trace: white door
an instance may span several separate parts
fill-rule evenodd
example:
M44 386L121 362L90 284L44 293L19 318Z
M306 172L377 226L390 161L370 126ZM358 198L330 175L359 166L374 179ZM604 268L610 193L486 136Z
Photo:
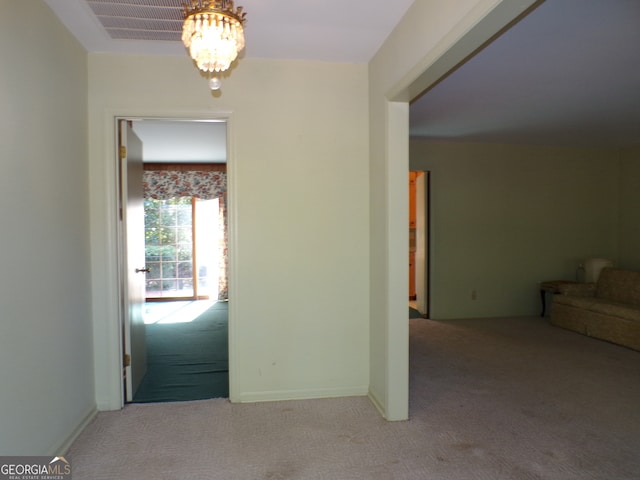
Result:
M122 257L122 299L123 330L125 358L124 365L126 400L131 402L147 370L145 327L143 316L145 297L145 262L144 223L142 143L133 130L130 121L120 120L119 123L122 221L123 242L124 250Z

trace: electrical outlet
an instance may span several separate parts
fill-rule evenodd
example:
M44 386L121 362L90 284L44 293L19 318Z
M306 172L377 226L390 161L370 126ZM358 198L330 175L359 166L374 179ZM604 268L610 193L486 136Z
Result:
M471 293L471 299L475 301L476 299L477 301L477 290L475 289L473 289Z

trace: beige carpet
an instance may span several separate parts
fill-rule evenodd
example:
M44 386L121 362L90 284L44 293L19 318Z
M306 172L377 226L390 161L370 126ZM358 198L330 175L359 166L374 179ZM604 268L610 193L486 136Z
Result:
M233 405L222 399L180 403L132 405L119 412L102 412L70 448L74 480L129 479L223 479L227 480L280 479L385 479L466 480L479 479L620 480L640 478L640 353L549 326L544 319L537 318L445 321L411 320L411 421L392 423L383 421L367 398L354 398Z

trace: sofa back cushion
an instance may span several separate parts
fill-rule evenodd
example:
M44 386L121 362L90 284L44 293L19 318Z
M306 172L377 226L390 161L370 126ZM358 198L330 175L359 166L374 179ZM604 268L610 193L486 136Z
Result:
M597 282L596 296L614 302L636 305L640 305L640 272L628 270L609 268L604 268L601 272Z

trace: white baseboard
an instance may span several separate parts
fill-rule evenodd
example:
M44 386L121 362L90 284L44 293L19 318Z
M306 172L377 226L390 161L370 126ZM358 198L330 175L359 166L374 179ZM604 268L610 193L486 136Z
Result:
M63 455L67 454L69 449L73 443L86 427L95 417L99 413L95 405L90 410L83 418L80 422L61 444L49 451L48 456L56 456Z
M382 403L375 394L375 393L370 390L368 392L368 397L378 411L381 415L382 417L386 419L386 411Z
M238 395L238 403L251 403L275 401L302 400L308 399L331 398L358 396L366 396L368 392L368 386L361 386L357 387L351 387L323 389L303 390L268 391L258 392L245 392Z

